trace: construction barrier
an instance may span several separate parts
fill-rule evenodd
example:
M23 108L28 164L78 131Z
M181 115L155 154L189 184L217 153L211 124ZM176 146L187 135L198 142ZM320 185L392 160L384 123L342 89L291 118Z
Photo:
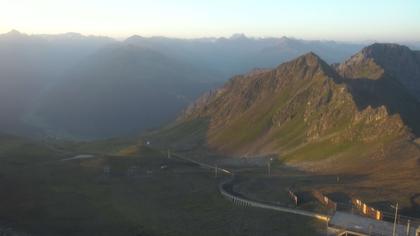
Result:
M287 189L289 196L297 207L300 203L298 196L289 188L290 189Z
M315 198L322 204L328 208L333 210L336 211L337 207L337 203L333 201L329 198L323 194L319 191L317 190L313 190L312 193Z
M353 198L352 200L352 204L364 215L377 220L382 220L383 218L383 213L380 211L374 208L370 207L359 199Z

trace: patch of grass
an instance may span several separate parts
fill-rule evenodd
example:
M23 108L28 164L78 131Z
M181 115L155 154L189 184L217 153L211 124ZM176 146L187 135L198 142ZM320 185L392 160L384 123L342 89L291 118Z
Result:
M4 135L0 137L0 160L5 161L12 162L18 164L36 163L40 161L44 161L54 159L58 155L56 151L47 146L42 143L8 135L4 136Z
M244 114L228 122L232 125L227 125L220 129L211 132L211 136L209 138L211 144L225 146L232 150L256 141L259 138L266 134L273 124L273 115L282 108L286 103L289 95L289 91L279 93L275 98L271 98L271 102L267 102L259 103L258 106L254 106Z
M352 149L352 150L356 150L359 148L356 143L346 142L342 142L337 144L332 142L329 140L324 140L326 141L309 143L298 149L282 157L284 161L288 161L292 160L297 161L317 161L325 159L341 153L347 152ZM347 154L351 157L351 152Z
M306 126L304 122L303 121L303 117L294 117L296 118L288 122L279 129L275 131L272 137L275 143L275 147L279 149L287 149L295 147L304 142L305 138L305 130Z
M195 118L193 119L187 120L173 124L155 132L150 133L143 136L143 139L152 140L152 145L177 147L178 145L183 146L191 146L206 145L206 137L209 124L209 118Z
M62 150L74 152L79 153L100 153L117 154L120 150L125 148L129 146L137 144L137 137L130 138L116 138L100 140L79 142L65 141L51 141L51 144L55 147Z
M16 166L0 159L0 185L2 189L0 196L0 219L9 221L15 228L37 235L240 235L271 235L281 233L289 235L316 235L318 226L316 222L304 217L256 209L238 207L223 198L218 191L218 184L220 180L213 177L213 173L174 159L168 159L158 151L148 148L140 148L136 156L102 156L92 159L50 162L40 165L25 162L23 166ZM103 171L105 166L110 168L109 174ZM168 169L161 169L161 165L167 165ZM299 225L299 227L289 227L292 225Z

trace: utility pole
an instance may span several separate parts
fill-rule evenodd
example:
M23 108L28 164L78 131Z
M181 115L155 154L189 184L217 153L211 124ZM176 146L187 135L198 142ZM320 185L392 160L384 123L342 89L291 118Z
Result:
M171 154L169 149L168 148L167 155L168 159L172 158L171 157Z
M410 219L408 219L407 226L407 228L406 235L409 236L410 230Z
M215 165L215 176L217 179L218 175L218 167L219 166Z
M395 208L395 214L394 221L393 232L393 236L396 236L396 229L398 210L398 203L397 201ZM394 207L393 205L392 207Z

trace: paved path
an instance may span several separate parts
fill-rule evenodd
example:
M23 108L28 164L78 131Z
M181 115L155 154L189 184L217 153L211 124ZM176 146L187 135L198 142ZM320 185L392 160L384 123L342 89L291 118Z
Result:
M255 207L265 209L273 210L288 213L311 217L314 218L325 221L329 221L329 216L313 212L296 209L285 207L280 206L268 203L265 203L248 199L245 197L239 195L232 190L232 182L235 176L232 176L228 181L222 182L219 186L219 190L222 195L223 196L234 203L239 205Z
M337 212L330 218L329 225L335 228L348 230L354 232L363 233L367 235L373 235L392 236L393 230L393 223L388 222L384 221L380 221L360 216L342 212ZM410 228L407 235L407 226L403 225L397 225L396 232L398 236L415 236L416 229L413 227Z
M233 172L226 169L214 166L194 160L175 154L173 156L180 159L194 163L204 168L211 169L215 170L217 167L217 171L225 173L231 176L229 179L219 184L219 190L222 196L236 204L240 205L253 207L289 213L310 217L325 221L329 221L329 216L313 212L296 209L279 206L273 204L260 202L259 201L251 200L232 191L232 183L236 175Z
M197 164L201 167L214 170L217 168L218 171L230 175L229 179L219 184L219 190L222 196L236 204L244 206L254 207L288 213L311 217L324 221L335 228L345 231L346 230L367 235L376 235L391 236L392 234L393 224L385 221L379 221L361 216L337 211L333 216L330 216L308 211L280 206L268 203L247 199L246 197L234 192L232 188L235 175L235 173L226 169L214 166L184 157L177 154L173 154L174 157ZM415 236L416 229L412 227L409 229L409 233L407 235L407 227L404 225L397 225L397 235L404 236Z
M81 154L70 158L61 159L60 161L68 161L80 159L88 159L95 158L95 156L90 154Z

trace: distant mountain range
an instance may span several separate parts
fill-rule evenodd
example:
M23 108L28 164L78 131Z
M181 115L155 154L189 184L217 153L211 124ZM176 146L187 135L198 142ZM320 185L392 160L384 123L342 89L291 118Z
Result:
M374 44L365 48L343 63L331 66L314 53L308 53L271 70L262 70L234 77L223 86L206 94L200 98L183 113L175 123L152 135L156 143L165 142L175 148L205 147L217 152L237 156L276 155L283 161L293 164L305 165L313 169L326 169L338 171L342 168L357 170L372 170L379 166L405 165L407 169L417 168L420 163L420 150L414 141L420 134L420 102L418 95L420 78L419 74L420 64L418 51L412 51L406 47L394 44Z
M160 37L156 37L146 38L138 36L132 36L125 41L126 43L159 51L171 57L179 59L198 67L204 67L212 70L221 77L227 79L234 75L244 73L255 68L271 68L305 53L312 51L320 55L329 63L334 63L341 62L364 46L360 44L342 43L331 41L301 40L287 37L275 38L249 38L242 34L236 34L228 38L209 38L185 40Z
M123 44L101 49L87 58L77 67L73 68L68 78L57 84L43 94L33 116L45 124L46 129L78 136L97 138L135 134L145 130L158 127L174 119L177 113L187 106L198 96L209 89L214 87L216 79L204 70L189 66L153 50Z
M33 108L39 96L51 85L59 81L66 72L79 61L100 48L115 41L111 39L103 37L87 37L77 34L49 35L28 35L20 33L16 31L12 31L6 34L0 35L0 110L2 115L0 117L0 131L24 135L36 135L43 131L22 122L23 117L27 115Z
M249 38L243 35L235 35L230 38L176 39L160 37L145 38L138 36L133 36L122 42L105 37L85 36L75 33L56 35L27 35L14 31L0 36L0 109L3 114L0 118L0 131L21 135L41 137L48 136L63 138L102 138L120 135L135 134L164 124L172 119L201 93L214 87L236 74L243 73L258 68L270 68L306 52L313 51L325 58L329 63L340 62L360 49L363 45L321 41L310 41L287 38Z

